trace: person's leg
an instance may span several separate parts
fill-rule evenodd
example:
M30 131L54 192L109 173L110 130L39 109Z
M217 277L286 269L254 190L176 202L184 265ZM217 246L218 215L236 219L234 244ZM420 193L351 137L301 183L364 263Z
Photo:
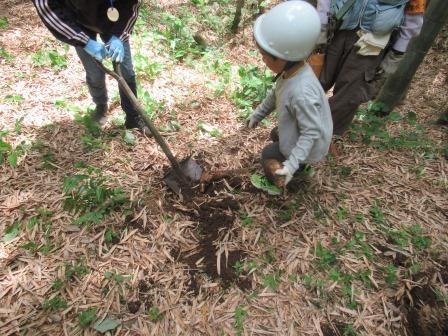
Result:
M278 141L274 141L263 148L261 155L261 162L264 174L270 182L280 186L281 182L281 178L275 175L275 171L282 168L282 162L286 160L280 151L279 143Z
M344 47L347 34L347 31L340 31L335 34L333 41L329 44L325 54L325 58L322 70L320 75L319 80L325 92L326 92L332 88L340 71L346 56Z
M273 142L277 142L279 141L278 126L276 126L271 130L270 134L270 138Z
M81 62L82 63L86 73L86 80L90 94L94 103L96 104L96 109L92 117L99 122L104 120L107 109L107 103L108 99L106 86L105 79L105 74L98 66L95 62L92 56L91 56L81 47L75 47L76 51Z
M330 97L329 102L333 120L333 134L339 136L343 135L350 125L360 104L368 101L374 95L374 79L377 65L378 65L380 56L362 56L357 54L358 47L353 46L359 38L355 31L348 31L345 40L345 49L344 53L346 56L336 78L332 97Z
M133 106L130 99L129 99L124 90L120 86L119 91L122 108L126 115L125 127L129 129L132 128L136 128L148 135L152 134L149 129L144 123L139 114ZM129 41L123 42L124 50L124 57L123 61L120 65L121 72L124 79L133 93L137 98L137 88L136 77L133 65L132 59L132 55L130 46Z

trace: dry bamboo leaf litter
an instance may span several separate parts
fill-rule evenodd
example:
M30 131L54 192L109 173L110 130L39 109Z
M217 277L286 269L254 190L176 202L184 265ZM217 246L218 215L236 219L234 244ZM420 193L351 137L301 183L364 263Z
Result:
M402 265L395 265L402 276L414 262L421 263L423 271L437 266L436 289L445 278L444 265L437 256L426 257L411 244L403 247L387 242L387 231L372 218L371 210L376 206L382 212L389 227L402 230L419 223L431 239L434 250L446 250L446 161L414 158L405 151L382 152L358 143L344 143L342 159L336 163L326 162L317 166L311 189L287 196L280 207L270 197L234 187L228 179L223 182L225 190L212 193L211 197L232 195L253 221L250 225L237 218L232 229L225 232L214 245L222 259L237 249L247 252L246 263L253 261L258 264L247 272L251 275L251 292L232 287L222 292L220 283L198 274L192 277L188 265L175 257L175 250L188 251L200 243L198 223L173 207L179 201L159 183L168 162L152 139L137 138L137 144L131 148L124 144L118 133L106 142L110 148L85 151L79 143L83 128L70 122L72 115L64 109L55 109L54 98L70 94L69 99L87 107L90 103L79 64L75 61L66 69L58 73L42 71L23 56L13 66L0 61L2 83L8 83L19 68L26 79L5 89L5 95L23 91L24 102L19 106L1 102L1 124L10 128L24 115L22 136L7 135L15 145L23 139L43 139L46 148L56 159L51 170L42 170L42 153L32 152L20 158L17 170L1 165L0 231L18 222L25 222L41 208L53 211L50 235L43 234L41 224L23 231L15 239L0 243L0 302L3 307L15 307L0 316L2 335L14 334L32 327L39 334L94 335L93 330L81 330L77 325L77 315L82 308L99 307L98 317L110 313L127 322L114 331L116 335L219 335L218 330L230 335L235 334L235 312L238 307L246 313L242 321L245 335L327 335L325 326L334 323L336 331L345 321L366 335L389 335L403 333L404 318L392 310L395 292L386 289L383 270L398 261L397 254L407 258ZM204 75L217 80L218 75L199 72L184 64L178 64L151 83L142 81L143 87L176 114L181 125L181 131L166 133L176 155L203 155L203 164L212 169L233 169L250 166L259 171L258 154L268 139L268 127L251 132L242 129L233 104L225 97L214 98L204 84ZM63 211L62 179L79 171L74 166L78 161L103 168L104 174L114 180L113 185L124 189L132 201L139 203L130 222L121 213L114 213L97 229L76 230L71 221L76 217ZM9 14L11 28L0 36L1 46L14 53L34 52L53 39L39 22L29 4L14 4L26 26ZM412 86L411 92L418 92L400 111L405 115L410 108L418 111L418 122L433 119L424 97L431 97L436 103L442 100L443 72L431 72L436 66L426 61L425 66L434 77L418 74L418 80L425 84ZM343 246L360 230L379 259L373 261L353 250L337 256L335 265L317 266L323 256L316 256L317 243L334 253L333 237ZM336 265L343 272L355 274L365 269L374 270L368 277L373 288L365 287L356 279L350 297L358 300L357 310L346 307L347 299L341 291L343 284L328 280L328 270ZM67 282L60 292L50 289L54 280L65 276L65 262L75 262L83 259L89 269L88 274ZM234 46L228 57L234 64L260 62L247 53L251 36L249 23L240 42ZM62 295L70 306L62 312L48 313L32 302L41 303L51 297L49 293ZM133 277L123 285L118 283L103 297L104 273L112 271ZM224 136L218 139L196 131L199 121L221 128ZM56 242L47 254L21 249L22 244L32 241L43 247L49 240ZM134 321L121 298L141 300L143 307ZM146 311L155 306L165 315L161 322L153 322ZM267 279L276 272L280 273L278 290L266 289ZM107 243L105 237L109 227L119 233L119 245ZM443 141L443 132L429 125L426 133L437 142ZM31 40L21 39L20 45L7 42L13 34L30 35ZM317 281L325 281L328 294L335 304L319 296L322 292ZM400 124L387 126L390 132L406 131L410 127ZM417 179L411 168L424 164L424 175ZM343 179L336 170L341 167L351 167L351 173ZM159 118L162 124L170 120L170 114L164 111ZM39 128L38 123L54 123L54 129ZM365 217L359 224L350 216L359 213ZM189 209L197 209L209 199L201 199ZM118 132L109 120L105 132ZM295 201L292 218L287 219L290 204ZM346 309L334 315L326 314L337 307ZM161 3L161 7L173 12L172 4ZM305 286L303 279L308 274L311 278L310 286ZM117 105L112 112L114 116L122 114ZM198 296L193 296L195 280L198 285ZM408 288L401 295L413 299ZM77 57L70 50L67 55L74 61ZM43 88L47 89L43 95L35 95ZM31 25L36 28L32 35L28 30ZM108 80L113 92L117 86ZM324 309L315 308L320 302Z

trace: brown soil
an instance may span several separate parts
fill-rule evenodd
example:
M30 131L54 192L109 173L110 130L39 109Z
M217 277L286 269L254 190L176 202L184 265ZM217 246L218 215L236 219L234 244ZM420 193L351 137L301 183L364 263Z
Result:
M213 280L219 280L223 288L227 288L234 284L243 290L251 288L251 280L244 274L237 274L233 266L239 261L243 263L246 257L246 253L240 250L228 251L228 254L222 253L219 264L219 273L218 270L217 244L224 235L232 229L235 218L235 213L240 209L240 205L235 199L228 198L218 198L209 200L198 207L188 214L191 219L198 222L197 233L199 240L197 248L193 254L176 250L171 250L171 255L180 261L188 265L190 269L189 272L190 276L189 291L192 291L196 296L199 292L199 286L196 277L198 272L203 273Z

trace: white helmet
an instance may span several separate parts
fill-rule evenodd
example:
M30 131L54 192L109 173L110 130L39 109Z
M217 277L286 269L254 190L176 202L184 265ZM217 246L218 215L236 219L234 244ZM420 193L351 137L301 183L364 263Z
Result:
M274 7L268 12L258 17L254 25L254 36L259 46L268 53L281 59L289 61L299 61L307 58L314 48L320 33L321 27L319 16L315 8L307 2L299 0L294 0L281 3Z

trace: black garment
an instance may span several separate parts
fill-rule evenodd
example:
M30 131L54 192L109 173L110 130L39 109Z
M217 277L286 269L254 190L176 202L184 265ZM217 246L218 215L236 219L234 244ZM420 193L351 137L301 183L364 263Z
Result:
M376 70L383 57L381 54L377 56L363 56L356 54L359 48L354 45L359 38L355 30L340 30L336 34L332 42L328 47L323 68L319 79L326 93L334 84L333 92L333 96L329 98L329 102L333 120L333 134L341 136L348 129L355 115L359 105L371 99L375 94L377 90L377 85L375 79Z
M60 40L71 45L84 47L92 34L97 33L116 36L125 42L131 33L137 18L141 0L114 0L113 4L119 13L119 18L117 22L110 21L107 16L107 11L110 6L110 0L32 0L42 21L55 37Z

